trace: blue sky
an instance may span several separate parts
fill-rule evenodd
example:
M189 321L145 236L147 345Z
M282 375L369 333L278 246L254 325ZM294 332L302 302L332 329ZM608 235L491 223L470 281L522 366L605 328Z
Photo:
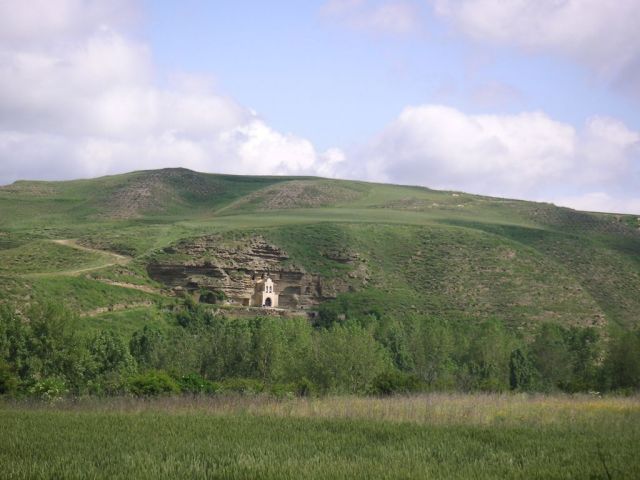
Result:
M640 30L636 25L640 7L638 0L341 0L287 1L107 0L15 0L0 4L0 184L23 178L63 179L169 166L183 166L203 171L246 174L306 174L403 183L552 202L583 209L640 213Z
M428 103L445 103L470 113L515 113L522 110L543 110L556 119L580 125L586 117L596 114L618 117L633 129L640 129L640 105L613 91L606 83L593 78L586 68L549 55L519 53L512 48L478 44L456 35L434 17L426 2L416 2L424 30L399 35L391 33L349 28L322 13L323 1L280 1L268 2L246 1L164 0L145 2L144 31L153 48L154 58L164 73L182 70L213 75L220 89L256 110L278 129L292 132L310 139L321 148L360 142L381 129L406 106ZM513 95L491 101L478 99L478 92L492 83L513 89Z

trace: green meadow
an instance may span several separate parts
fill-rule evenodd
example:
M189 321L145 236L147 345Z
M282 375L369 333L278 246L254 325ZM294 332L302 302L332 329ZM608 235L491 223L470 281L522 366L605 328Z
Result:
M0 407L0 461L3 478L149 478L417 478L484 479L507 478L538 479L636 479L640 473L640 457L636 454L640 435L640 404L637 398L610 398L547 396L451 395L426 395L414 397L379 398L333 397L310 399L277 399L265 397L172 397L150 400L127 399L64 401L53 405L5 403Z

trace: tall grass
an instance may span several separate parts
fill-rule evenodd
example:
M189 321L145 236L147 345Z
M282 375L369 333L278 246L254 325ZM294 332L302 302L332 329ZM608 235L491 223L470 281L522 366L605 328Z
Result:
M492 394L433 393L417 395L385 397L335 396L306 398L292 397L279 398L267 395L246 396L229 394L212 396L189 395L146 398L126 397L99 398L95 397L62 400L53 403L36 400L4 401L2 410L15 411L28 411L135 414L147 413L187 414L229 416L238 415L267 416L281 418L353 419L426 425L508 426L531 427L568 424L596 425L600 422L621 423L631 420L640 421L640 396L621 397L617 396L602 397L590 394L566 395L522 394Z
M379 398L335 397L304 399L278 399L267 397L173 397L145 400L128 398L67 400L56 404L5 402L0 406L0 461L2 478L482 478L638 478L640 467L637 444L640 440L640 398L600 398L589 396L536 396L435 394L410 397Z

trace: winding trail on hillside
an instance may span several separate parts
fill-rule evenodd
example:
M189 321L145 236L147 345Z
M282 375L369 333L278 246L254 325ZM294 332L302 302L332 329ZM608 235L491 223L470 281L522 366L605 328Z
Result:
M61 239L57 240L52 240L53 243L100 255L104 258L105 261L89 267L55 272L56 275L75 275L97 270L111 266L118 265L125 265L132 261L132 257L125 256L112 252L92 248L81 245L74 239Z
M68 275L72 276L98 270L115 265L125 265L131 262L134 258L107 251L88 247L81 245L74 239L62 239L58 240L52 240L54 243L76 249L101 255L106 261L93 266L44 274L34 274L37 275ZM145 285L141 285L124 282L120 282L109 279L96 277L93 280L110 285L125 288L136 290L151 294L167 294L160 289ZM131 308L131 306L124 305L119 309L126 308Z
M57 240L51 240L51 242L71 248L96 254L100 256L99 260L90 266L80 268L46 272L24 274L19 276L25 278L41 277L50 276L75 276L103 269L111 266L120 265L125 265L131 262L134 258L107 251L88 247L78 244L76 239L61 239ZM164 290L152 286L116 281L108 278L92 277L93 280L109 285L141 291L146 293L155 294L168 294Z

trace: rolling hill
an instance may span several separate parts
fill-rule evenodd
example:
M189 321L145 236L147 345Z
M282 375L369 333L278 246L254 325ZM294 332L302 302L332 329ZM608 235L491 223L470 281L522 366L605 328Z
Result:
M87 328L98 327L128 332L145 322L158 321L159 304L186 292L206 302L227 298L228 315L248 295L256 275L268 273L276 278L285 306L293 310L329 309L341 316L421 315L465 321L496 318L523 332L543 321L628 330L640 322L640 220L636 216L581 212L546 204L422 188L307 177L259 177L204 174L182 169L165 169L75 181L53 182L20 181L0 188L0 301L24 307L37 302L60 301L81 314Z

